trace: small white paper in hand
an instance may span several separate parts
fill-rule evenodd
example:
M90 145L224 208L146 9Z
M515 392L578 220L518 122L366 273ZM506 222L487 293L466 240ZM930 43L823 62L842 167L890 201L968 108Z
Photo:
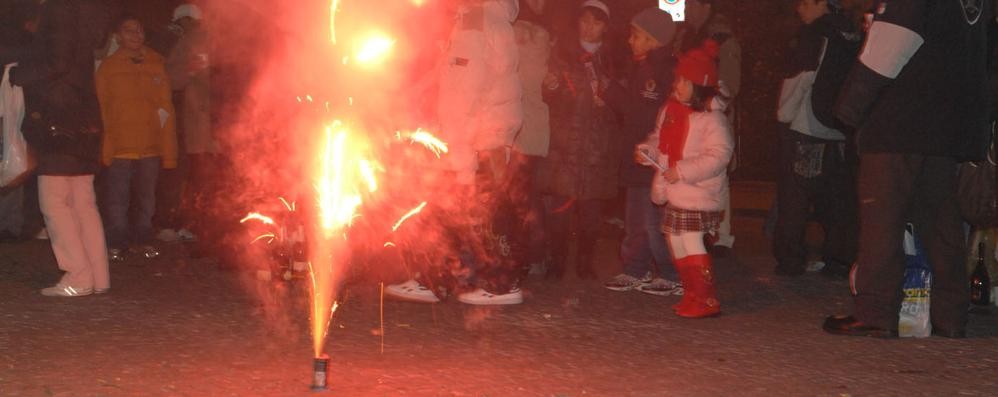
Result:
M166 123L170 115L165 109L161 108L159 110L158 108L158 113L161 126L161 128L165 128Z

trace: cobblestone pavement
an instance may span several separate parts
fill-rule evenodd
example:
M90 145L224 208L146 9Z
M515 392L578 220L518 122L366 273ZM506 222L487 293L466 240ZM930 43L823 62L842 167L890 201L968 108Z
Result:
M998 315L973 315L968 340L938 338L886 340L829 336L819 330L825 315L850 311L847 284L811 274L791 280L774 277L760 217L743 210L734 223L737 238L735 257L718 261L717 272L724 315L710 320L681 320L668 309L677 298L604 290L598 282L529 280L525 304L498 308L471 307L453 301L431 305L386 301L380 305L377 281L352 282L330 329L326 352L332 357L329 396L646 396L787 395L796 396L963 395L998 396ZM0 245L0 396L308 396L312 357L303 284L256 281L252 273L221 271L207 263L187 259L181 246L167 246L163 259L112 264L113 289L108 295L68 299L44 298L36 292L59 277L46 241ZM735 203L760 204L765 208L767 185L742 185L735 193ZM603 239L598 250L605 259L602 277L619 272L614 239ZM382 306L384 333L380 332Z

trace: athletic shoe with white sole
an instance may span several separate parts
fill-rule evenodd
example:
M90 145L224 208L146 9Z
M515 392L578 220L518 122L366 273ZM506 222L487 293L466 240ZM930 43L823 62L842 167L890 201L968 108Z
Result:
M612 278L604 283L604 287L610 290L617 291L628 291L637 289L641 286L650 282L652 277L647 273L644 278L638 278L622 273Z
M520 289L514 289L505 294L492 294L480 288L473 291L464 293L458 295L458 300L463 303L475 305L506 305L521 304L523 301L523 295Z
M385 295L398 299L408 301L422 303L436 303L440 301L438 297L429 289L414 279L412 279L402 283L386 286L384 291Z
M121 262L125 261L125 254L123 250L115 248L110 248L107 252L108 260L111 262Z
M177 231L178 240L182 242L193 242L197 241L197 237L194 233L189 230L185 228L181 228L181 229Z
M656 278L648 283L643 285L638 288L641 292L654 295L663 296L675 295L680 296L684 294L684 288L682 282L677 282L662 278Z
M54 297L75 297L91 295L93 292L93 288L75 288L61 284L57 284L54 286L40 290L40 293L45 296Z

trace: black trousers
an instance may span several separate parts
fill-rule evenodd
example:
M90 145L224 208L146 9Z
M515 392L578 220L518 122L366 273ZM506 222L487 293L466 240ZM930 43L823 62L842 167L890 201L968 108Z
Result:
M827 266L838 266L847 269L855 261L858 241L858 226L855 181L852 163L844 142L818 139L787 129L780 135L780 158L777 201L777 216L773 246L774 255L780 268L792 273L804 271L807 253L805 238L805 232L812 206L825 235L822 256Z
M512 205L519 223L515 236L521 253L517 259L523 266L527 266L544 261L546 257L545 209L541 193L537 190L536 170L541 157L528 155L513 151L511 155L510 168L508 180L504 189Z
M599 236L601 221L601 213L605 200L593 199L579 199L554 194L550 199L546 214L547 226L547 232L553 261L552 266L558 271L563 271L569 256L569 244L572 234L573 217L577 216L575 225L577 234L576 243L576 266L593 266L593 252Z
M915 226L915 232L922 243L933 272L931 299L931 315L933 326L950 330L962 329L966 325L969 300L969 285L964 262L965 240L956 200L957 180L957 163L953 158L903 154L862 154L860 161L859 185L861 242L854 278L855 318L871 325L888 329L897 329L905 265L902 245L905 223L911 221Z

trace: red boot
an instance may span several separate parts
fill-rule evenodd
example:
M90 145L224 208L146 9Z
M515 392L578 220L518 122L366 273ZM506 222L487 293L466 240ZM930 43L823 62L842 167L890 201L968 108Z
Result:
M677 259L673 259L673 263L679 275L680 279L684 286L684 293L680 301L672 306L672 311L677 312L684 310L688 310L688 308L693 302L692 298L686 286L689 282L691 275L689 263L689 256Z
M716 290L714 283L711 257L707 254L693 255L684 258L680 266L687 270L681 272L685 289L684 298L689 297L689 305L678 307L675 313L681 317L694 318L712 317L720 314L720 306L716 296Z

